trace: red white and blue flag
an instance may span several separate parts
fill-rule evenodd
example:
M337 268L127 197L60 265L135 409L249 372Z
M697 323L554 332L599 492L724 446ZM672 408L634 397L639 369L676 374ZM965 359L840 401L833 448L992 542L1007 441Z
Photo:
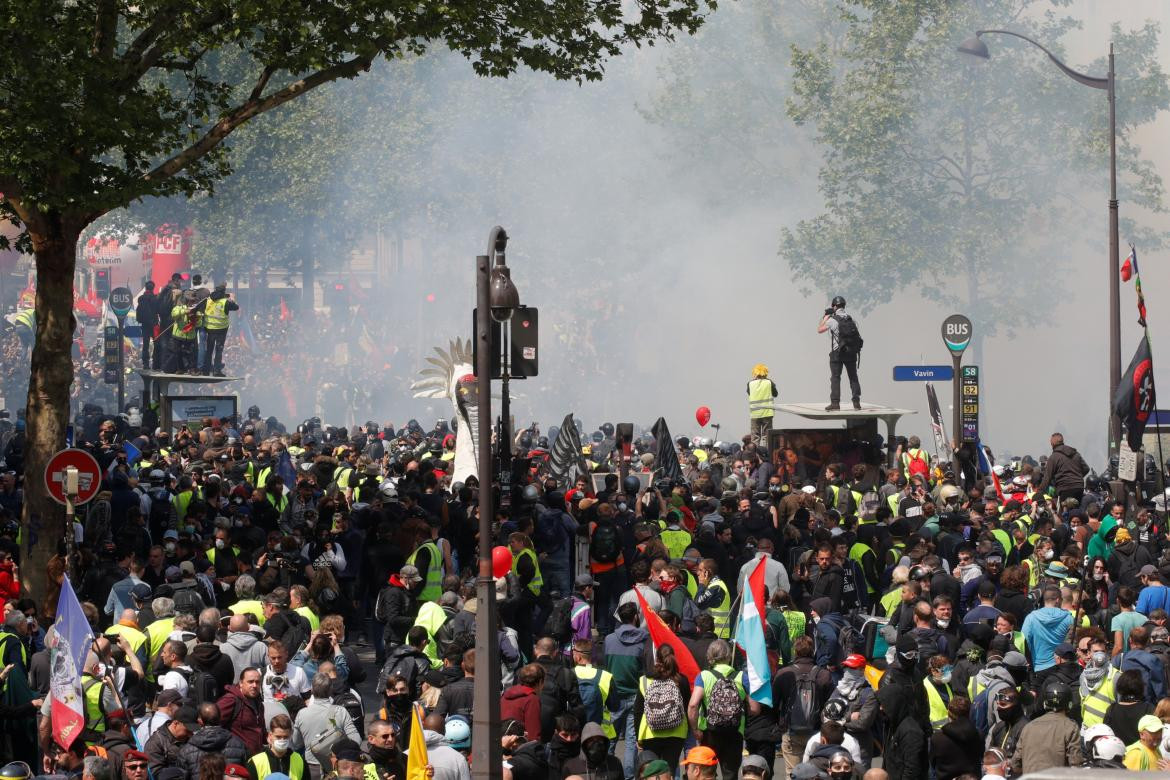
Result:
M82 733L85 723L85 704L80 677L93 642L92 631L67 575L63 581L56 612L55 629L56 640L50 651L51 732L56 742L67 749Z
M772 706L771 673L765 638L764 621L766 610L764 578L767 556L760 558L755 568L745 580L745 586L734 639L746 656L747 689L751 698L762 704Z
M1141 326L1146 327L1146 308L1141 283L1136 248L1131 244L1131 251L1122 265L1120 270L1122 281L1127 283L1132 277L1135 282L1135 289L1139 316L1138 321Z

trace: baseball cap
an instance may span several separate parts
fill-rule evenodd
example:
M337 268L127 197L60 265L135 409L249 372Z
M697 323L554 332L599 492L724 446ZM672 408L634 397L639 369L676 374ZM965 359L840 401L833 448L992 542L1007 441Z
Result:
M1164 725L1160 718L1153 714L1143 715L1138 722L1137 727L1138 731L1145 731L1153 733L1160 733L1163 729Z
M758 755L749 755L743 759L740 772L741 776L748 772L762 776L766 776L768 769L768 765L764 758Z
M715 766L718 762L718 758L713 749L703 746L699 746L690 749L687 753L685 758L681 763L685 765Z
M198 729L198 718L197 713L194 707L188 705L180 708L176 713L173 719L183 724L192 730Z
M150 585L144 583L140 583L133 586L130 592L133 598L140 601L144 601L151 598L153 591Z
M815 486L811 485L807 485L801 488L802 493L811 494L815 494L816 490Z
M167 581L179 581L182 577L182 570L177 566L171 566L166 568L164 573Z
M864 655L857 653L852 653L847 656L842 663L843 666L854 669L863 668L866 664L866 659Z
M1003 659L1005 666L1014 667L1027 667L1028 663L1026 657L1018 651L1013 650L1006 653L1003 657Z
M244 778L250 780L251 776L247 768L239 764L234 763L226 765L224 772L225 776Z
M1058 657L1071 659L1075 657L1075 647L1070 643L1064 642L1057 645L1054 651L1054 655Z
M181 701L182 697L180 693L175 689L166 689L159 693L157 699L157 706L168 706L177 702Z
M187 575L193 575L195 571L194 563L189 560L184 560L179 564L179 568L182 574Z
M402 581L407 583L414 582L420 582L422 579L416 566L410 565L404 565L399 572L399 577Z
M591 574L586 573L577 576L574 582L574 588L581 588L589 586L597 586L598 583Z
M640 776L642 778L650 778L662 774L670 774L670 769L669 765L665 760L659 759L655 759L645 764L642 769Z
M1139 571L1139 576L1151 576L1159 573L1156 567L1150 564L1145 564Z
M163 539L171 539L178 540L179 536L178 531L174 529L169 529L164 532Z

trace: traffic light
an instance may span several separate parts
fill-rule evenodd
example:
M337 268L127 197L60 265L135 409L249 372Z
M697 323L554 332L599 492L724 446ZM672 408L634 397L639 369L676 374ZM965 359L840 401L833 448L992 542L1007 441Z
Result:
M110 280L110 273L108 269L99 269L95 271L95 288L98 298L103 300L108 298L111 289Z

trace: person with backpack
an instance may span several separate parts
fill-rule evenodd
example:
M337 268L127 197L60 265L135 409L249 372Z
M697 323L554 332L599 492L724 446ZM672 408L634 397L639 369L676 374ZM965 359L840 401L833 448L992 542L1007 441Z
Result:
M589 640L592 635L592 613L591 604L596 583L591 574L581 574L574 580L574 591L572 595L554 602L544 626L544 633L558 642L566 655L570 653L573 640Z
M576 676L565 664L565 658L558 643L550 637L542 637L536 644L534 650L536 663L545 669L545 682L541 694L541 717L543 741L551 741L555 728L555 721L558 716L567 713L572 714L579 723L583 721L584 713Z
M732 646L727 641L717 640L708 647L707 656L708 668L697 675L694 681L688 707L688 717L693 734L700 744L712 748L718 757L723 777L738 777L743 752L745 717L745 702L748 698L740 676L730 664L734 659ZM751 700L752 709L758 711L759 704Z
M577 678L579 692L584 712L584 721L588 724L599 724L602 732L609 741L615 739L616 732L613 726L613 710L618 700L613 683L614 679L611 673L603 669L598 669L592 665L592 642L587 639L578 639L573 642L572 649L573 670Z
M899 444L898 451L898 461L901 465L903 475L909 482L914 476L918 476L925 480L929 481L931 472L931 461L929 453L923 449L920 437L913 435L907 438L905 449Z
M786 774L791 774L797 765L802 762L805 748L810 737L819 730L821 709L828 700L834 689L833 679L829 670L817 666L814 660L814 645L812 637L800 636L793 643L793 663L779 670L773 679L773 702L779 718L782 734L781 749L786 767Z
M229 685L225 693L217 702L220 714L220 723L243 741L250 755L263 750L266 734L260 670L255 668L247 668L241 674L238 685Z
M541 563L541 570L548 590L557 592L564 596L570 593L570 574L573 544L578 528L576 520L564 510L565 502L563 493L557 490L551 490L545 496L547 508L536 517L534 540Z
M817 665L834 671L838 669L844 658L854 652L855 646L860 644L860 638L855 630L842 615L834 609L830 598L822 596L812 600L809 609L814 626L814 635L815 649L814 658Z
M212 700L198 705L197 711L199 727L179 749L180 767L187 772L187 777L193 780L199 778L199 767L205 756L223 755L227 763L245 764L251 755L241 739L220 725L220 716L217 706Z
M387 678L396 675L407 681L412 701L420 695L423 674L431 668L430 660L424 651L429 639L426 629L416 625L409 630L406 643L398 646L388 653L387 659L380 673L378 690L384 689Z
M162 668L167 670L158 676L158 683L160 690L176 690L185 698L192 698L189 682L193 670L186 664L187 645L182 641L170 639L166 641L159 654L159 660Z
M636 742L637 721L633 718L633 710L639 688L640 677L643 669L643 660L649 641L648 631L640 625L641 612L637 604L629 603L618 606L617 613L620 624L614 632L606 636L604 642L605 668L613 677L613 691L611 695L617 697L617 707L611 707L613 714L612 721L615 733L623 738L611 742L611 750L615 750L618 741L623 741L626 746ZM633 777L635 768L635 751L628 749L624 751L623 764L627 777Z
M601 636L608 636L615 628L614 614L620 596L627 588L627 584L622 533L615 521L616 510L610 503L603 503L597 507L596 520L589 525L589 561L590 571L597 583L596 588L597 627Z
M660 645L657 650L654 666L649 674L640 676L633 713L637 724L637 749L651 751L668 763L672 775L676 772L681 752L689 734L687 714L687 703L691 695L690 685L679 672L673 648L668 645Z
M825 407L826 411L840 411L840 385L842 369L846 370L849 379L853 405L853 409L860 409L861 390L858 375L858 367L863 341L855 321L845 311L846 300L840 295L833 297L830 307L825 309L822 319L817 329L817 333L830 333L831 347L829 356L831 373L830 394L830 404Z

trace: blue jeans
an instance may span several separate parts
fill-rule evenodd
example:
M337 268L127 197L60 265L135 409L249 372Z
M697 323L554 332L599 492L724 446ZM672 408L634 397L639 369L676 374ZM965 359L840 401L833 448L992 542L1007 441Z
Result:
M620 700L618 709L612 713L612 725L618 738L611 742L609 750L611 755L615 755L617 745L624 733L625 750L622 761L626 779L634 778L637 753L637 725L633 713L636 696L632 695Z
M552 555L541 560L540 564L542 577L544 581L545 594L550 594L554 591L558 592L562 598L572 595L571 578L570 574L571 566L571 561L568 555Z

